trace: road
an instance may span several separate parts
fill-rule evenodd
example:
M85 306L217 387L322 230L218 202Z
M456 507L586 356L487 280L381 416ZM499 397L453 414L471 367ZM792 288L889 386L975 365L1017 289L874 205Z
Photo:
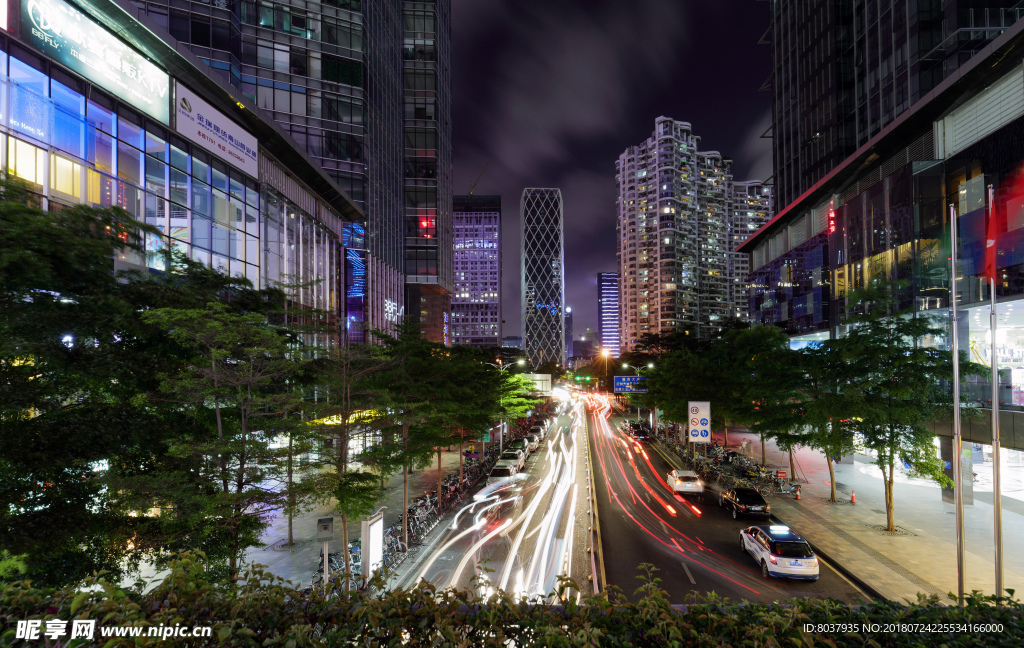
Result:
M869 598L827 564L820 560L820 578L816 583L763 578L755 561L739 549L739 530L763 521L732 519L710 494L703 500L678 499L663 480L672 467L652 444L638 444L615 429L619 418L608 418L608 410L600 398L590 399L587 413L607 583L619 587L632 601L640 597L635 593L640 584L638 566L642 563L653 564L672 603L685 603L687 595L715 593L731 599L770 602L803 597L832 598L851 603Z
M588 513L589 509L585 410L580 402L553 422L545 439L527 460L526 470L513 481L502 485L485 487L447 518L416 553L415 558L402 566L402 574L395 585L407 587L424 579L439 588L474 588L485 594L493 588L530 597L549 594L558 588L560 576L574 579L583 593L589 592L592 563L589 552Z

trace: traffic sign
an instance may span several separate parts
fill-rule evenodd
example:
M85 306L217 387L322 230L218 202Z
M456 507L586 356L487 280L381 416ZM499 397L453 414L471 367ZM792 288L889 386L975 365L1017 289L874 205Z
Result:
M691 443L709 443L711 438L710 423L710 402L698 402L690 401L689 404L690 421L689 419L689 439Z
M614 376L613 387L615 393L647 393L648 391L644 383L646 377L636 376Z

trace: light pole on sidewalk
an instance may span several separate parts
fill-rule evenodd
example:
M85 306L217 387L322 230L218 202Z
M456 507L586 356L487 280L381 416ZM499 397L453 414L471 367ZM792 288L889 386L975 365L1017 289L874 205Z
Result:
M525 360L521 358L513 365L505 365L499 357L496 364L492 363L484 362L484 364L497 368L501 377L502 389L504 385L504 371L514 366L524 366ZM504 436L506 429L507 423L504 417L504 412L502 412L501 429L499 447L499 452L503 447ZM486 448L485 443L482 441L481 464L482 464L483 455ZM503 396L500 396L499 405L503 411Z

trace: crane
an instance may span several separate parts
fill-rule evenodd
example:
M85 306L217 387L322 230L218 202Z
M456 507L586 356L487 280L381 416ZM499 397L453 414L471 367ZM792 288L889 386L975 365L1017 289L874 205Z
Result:
M485 162L485 163L481 171L476 180L471 183L468 191L468 195L472 195L477 185L482 177L484 173L488 168L489 162Z

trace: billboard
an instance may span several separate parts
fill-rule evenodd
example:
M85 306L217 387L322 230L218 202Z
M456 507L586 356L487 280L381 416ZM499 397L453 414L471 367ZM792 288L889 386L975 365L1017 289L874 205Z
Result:
M688 438L691 443L710 443L711 439L711 426L710 403L690 401L688 404L689 420L689 431Z
M169 124L169 90L170 82L168 74L83 13L62 0L24 0L22 4L21 25L21 37L45 54L164 124Z
M614 380L613 385L615 393L647 393L648 389L644 383L647 379L639 376L614 376Z
M257 139L226 116L175 79L176 129L180 134L227 162L254 177L259 177L259 171L257 153Z

